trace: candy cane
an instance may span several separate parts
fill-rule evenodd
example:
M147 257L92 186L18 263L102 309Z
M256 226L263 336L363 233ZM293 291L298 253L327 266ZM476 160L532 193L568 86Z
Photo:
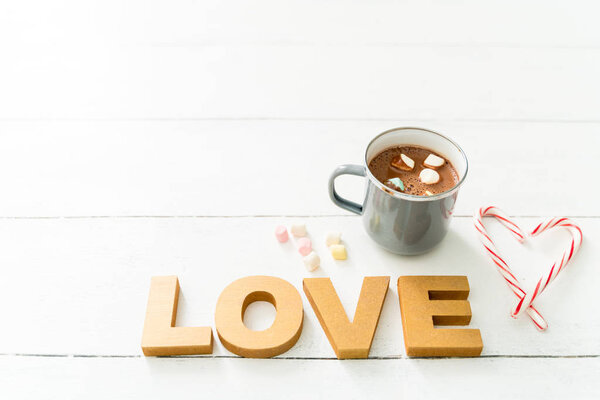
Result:
M509 287L518 298L518 302L511 312L511 317L516 318L525 310L538 330L545 330L548 324L532 304L536 298L540 295L572 258L579 249L583 239L581 229L568 218L551 218L541 223L530 233L531 237L536 236L547 230L557 227L564 227L568 229L572 237L569 248L564 252L560 259L555 262L549 272L542 276L531 293L526 292L505 261L500 255L494 243L488 234L482 222L482 217L493 217L500 221L512 234L520 242L525 241L525 234L504 212L493 206L481 208L474 216L474 225L480 236L481 241L486 251L507 283Z

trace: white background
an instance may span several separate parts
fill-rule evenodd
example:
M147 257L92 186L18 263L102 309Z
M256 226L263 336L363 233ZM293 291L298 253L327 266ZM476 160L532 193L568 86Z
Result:
M6 1L0 4L0 296L0 398L164 398L168 396L215 398L363 398L375 395L409 398L485 398L598 397L600 365L600 290L598 159L600 155L600 48L599 7L596 1L273 1L123 1L30 1ZM219 292L232 280L257 273L284 277L300 290L303 276L330 276L350 318L353 314L363 276L388 274L392 279L369 360L338 361L304 295L305 316L302 337L293 349L272 360L243 360L231 354L217 340L211 357L144 358L139 344L151 275L178 275L182 289L177 324L183 326L214 326L213 312ZM447 134L462 145L470 160L471 172L459 197L450 233L441 246L425 256L406 258L387 254L368 239L359 219L333 206L327 195L327 176L340 163L360 163L368 140L380 132L398 126L421 126ZM478 207L493 204L503 207L527 231L548 216L570 216L584 229L584 244L578 255L535 304L551 325L546 333L537 332L525 316L514 321L508 313L516 300L482 250L469 217ZM405 355L396 286L397 276L410 274L467 275L471 286L472 327L480 329L485 345L478 359L409 359ZM489 230L521 279L529 286L561 251L569 235L553 231L520 247L499 224L489 221ZM292 242L281 245L272 237L275 225L305 221L323 265L316 273L306 272ZM348 261L333 262L322 240L328 230L341 230L349 255ZM246 322L256 328L269 326L274 308L258 303L249 309ZM359 201L364 185L358 177L342 177L338 182L343 195Z

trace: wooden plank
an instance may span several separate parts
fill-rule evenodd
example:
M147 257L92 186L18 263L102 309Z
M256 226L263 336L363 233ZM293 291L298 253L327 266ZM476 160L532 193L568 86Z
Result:
M304 399L309 396L316 398L369 398L374 392L414 399L442 398L447 399L478 398L484 392L486 399L505 399L515 396L534 399L563 397L582 398L594 398L598 392L597 373L600 367L600 358L555 359L551 358L482 359L350 360L277 360L170 358L153 359L129 358L81 358L7 357L0 357L0 393L4 398L19 399L42 398L70 398L102 399L114 397L156 399L196 393L221 398L269 398Z
M302 293L302 277L330 277L348 316L353 316L364 276L391 276L391 282L370 353L371 357L404 356L404 348L398 297L395 282L399 275L467 275L471 289L469 297L473 314L471 327L480 329L484 344L483 355L599 355L600 314L592 312L589 307L600 302L599 254L593 246L600 239L600 218L578 219L585 237L581 251L569 266L535 304L550 324L546 333L538 332L527 318L511 319L509 313L516 300L481 248L469 218L456 218L445 241L431 253L417 257L399 257L380 249L367 237L357 217L304 218L315 248L322 260L322 268L314 273L307 272L292 242L281 244L275 240L273 232L275 225L294 221L286 218L103 218L81 219L7 219L0 224L0 263L3 267L3 277L0 281L0 301L4 320L9 321L0 332L0 354L22 354L139 355L150 277L158 275L178 275L181 287L177 326L212 326L214 335L214 312L218 295L231 282L247 275L270 275L286 279ZM562 250L561 244L569 236L564 232L551 232L526 246L520 246L498 223L489 222L489 231L527 287L534 284L539 275ZM302 295L305 312L303 332L298 342L284 357L336 357L306 298ZM350 257L345 261L332 261L324 243L324 234L330 230L341 230ZM273 319L273 306L255 307L246 319L250 326L266 328ZM215 337L214 355L230 355ZM518 222L529 230L538 218L519 218Z
M0 6L0 38L18 39L21 44L43 44L53 46L115 43L122 45L185 45L275 43L282 45L305 44L348 44L423 45L436 44L451 45L476 44L522 46L598 46L600 42L595 17L598 13L598 3L590 0L565 2L559 0L541 1L537 0L484 3L474 0L455 2L349 2L341 0L329 1L325 4L316 0L293 0L282 3L275 0L257 0L250 4L242 0L227 1L207 0L200 2L130 0L125 7L119 0L89 1L66 0L49 3L42 0L29 0L16 3L8 2Z
M107 45L72 47L34 46L30 48L9 42L3 50L3 58L9 61L0 64L2 94L0 98L0 119L168 119L191 118L402 119L533 120L569 121L598 120L597 111L600 107L600 81L592 79L600 67L600 50L571 48L437 47L341 46L280 46L276 45L177 47L130 46Z
M600 216L596 202L600 188L589 184L591 171L589 161L600 158L600 136L589 134L600 129L600 124L508 123L470 123L399 120L365 122L285 121L91 122L0 122L0 169L5 172L2 181L3 194L0 198L0 216L189 215L350 215L332 204L327 195L327 183L330 172L339 164L362 162L366 145L378 133L395 126L425 126L451 136L462 145L470 160L470 173L458 199L455 215L470 215L480 206L492 203L504 208L510 215L569 215ZM340 177L337 182L341 194L360 201L364 190L364 183L358 177Z

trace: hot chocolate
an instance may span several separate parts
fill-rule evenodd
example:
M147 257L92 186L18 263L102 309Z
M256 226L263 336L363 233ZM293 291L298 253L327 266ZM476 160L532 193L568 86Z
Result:
M450 162L442 156L428 149L416 146L399 146L386 149L374 157L369 163L368 167L372 174L382 183L393 190L412 195L425 196L437 194L450 190L460 181L456 170Z

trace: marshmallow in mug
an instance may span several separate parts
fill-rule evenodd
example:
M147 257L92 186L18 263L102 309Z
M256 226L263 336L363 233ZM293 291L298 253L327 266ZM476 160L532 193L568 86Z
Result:
M440 167L444 165L445 161L444 159L440 157L433 154L429 154L427 158L425 159L423 163L426 167L435 169Z
M420 172L419 177L421 181L422 182L426 184L434 184L440 181L440 176L438 172L432 169L427 168L425 169L424 169Z
M396 178L387 179L389 180L385 183L390 186L396 190L404 192L405 188L403 181L398 177L394 177Z
M401 153L399 157L395 157L392 161L392 166L401 170L408 171L410 171L414 169L415 164L414 160L402 153Z

